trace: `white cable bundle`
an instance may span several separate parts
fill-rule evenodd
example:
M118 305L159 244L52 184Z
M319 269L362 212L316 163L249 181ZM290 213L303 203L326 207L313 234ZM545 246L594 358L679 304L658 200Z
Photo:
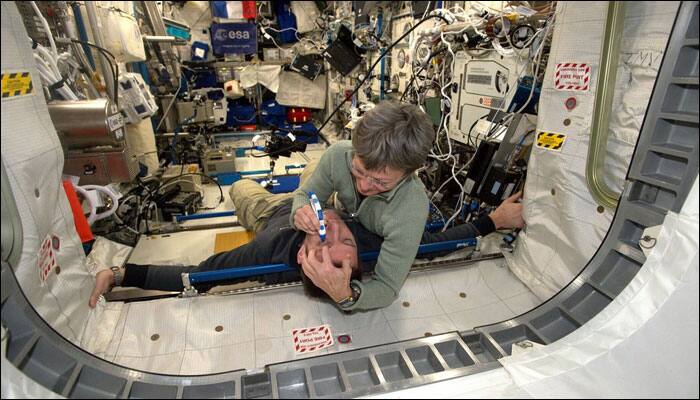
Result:
M37 43L34 54L34 59L37 64L37 68L42 79L43 84L48 87L65 81L59 68L59 62L68 64L68 67L73 66L77 66L77 63L73 64L69 61L73 56L69 53L58 54L54 39L49 27L48 23L41 13L36 3L32 0L31 4L41 23L49 41L51 49L50 51ZM70 89L67 85L63 84L55 90L64 100L79 100L78 96Z

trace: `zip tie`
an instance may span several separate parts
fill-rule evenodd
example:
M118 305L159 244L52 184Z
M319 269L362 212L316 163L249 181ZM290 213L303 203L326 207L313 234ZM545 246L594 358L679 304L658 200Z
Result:
M60 81L56 82L48 87L48 88L50 91L54 91L63 87L65 82L66 82L66 78L62 78Z

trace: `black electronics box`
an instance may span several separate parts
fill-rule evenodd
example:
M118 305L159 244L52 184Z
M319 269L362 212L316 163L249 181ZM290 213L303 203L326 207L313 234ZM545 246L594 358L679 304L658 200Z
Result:
M190 215L196 213L202 204L202 195L198 192L180 192L174 197L164 202L161 208L164 220L171 220L173 216L180 215Z
M501 168L494 167L490 171L488 175L481 186L478 194L478 198L489 205L496 206L500 204L504 200L516 192L519 187L520 182L523 176L522 172L510 172L506 171Z
M337 38L323 53L324 58L330 63L332 67L340 72L344 76L348 75L361 61L361 50L356 47L352 40L352 33L346 26L341 25L338 32Z
M487 172L493 158L499 147L499 143L486 141L481 141L475 155L467 174L467 179L473 181L471 188L467 189L467 194L471 197L475 196Z
M354 15L355 19L354 22L356 26L363 24L370 24L370 18L369 14L370 10L376 6L377 1L352 1L353 5Z
M437 2L425 1L412 1L412 6L413 14L414 18L421 18L426 13L426 9L428 9L427 12L434 10Z
M307 142L303 140L296 140L292 141L286 134L276 134L271 136L269 141L266 143L265 152L271 157L291 157L291 152L298 152L302 153L306 151ZM295 132L295 136L301 132Z
M308 55L297 55L292 62L290 68L308 79L313 80L318 76L322 69L321 63L317 62L312 56Z

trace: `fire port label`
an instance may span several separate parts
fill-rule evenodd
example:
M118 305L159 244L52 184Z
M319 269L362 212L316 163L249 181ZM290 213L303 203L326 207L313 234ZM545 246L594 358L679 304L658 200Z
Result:
M60 242L56 236L52 237L48 234L42 242L41 248L40 248L37 261L41 286L45 283L48 278L49 274L56 266L56 257L55 252L60 246Z
M591 68L589 64L575 63L556 63L555 80L555 87L557 90L570 91L578 91L585 92L589 91L591 72Z
M333 337L329 328L326 324L322 326L292 330L292 334L294 343L295 354L303 354L317 351L332 346L334 342Z

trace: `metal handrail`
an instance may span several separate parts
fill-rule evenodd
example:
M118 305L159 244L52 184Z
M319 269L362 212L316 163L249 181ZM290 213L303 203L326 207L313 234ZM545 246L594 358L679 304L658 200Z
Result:
M596 93L594 110L586 168L586 179L589 190L595 201L608 208L615 208L621 195L612 190L604 180L604 164L607 148L610 114L611 114L619 57L620 44L624 23L625 1L610 1L608 7L605 30L601 54L600 68Z

